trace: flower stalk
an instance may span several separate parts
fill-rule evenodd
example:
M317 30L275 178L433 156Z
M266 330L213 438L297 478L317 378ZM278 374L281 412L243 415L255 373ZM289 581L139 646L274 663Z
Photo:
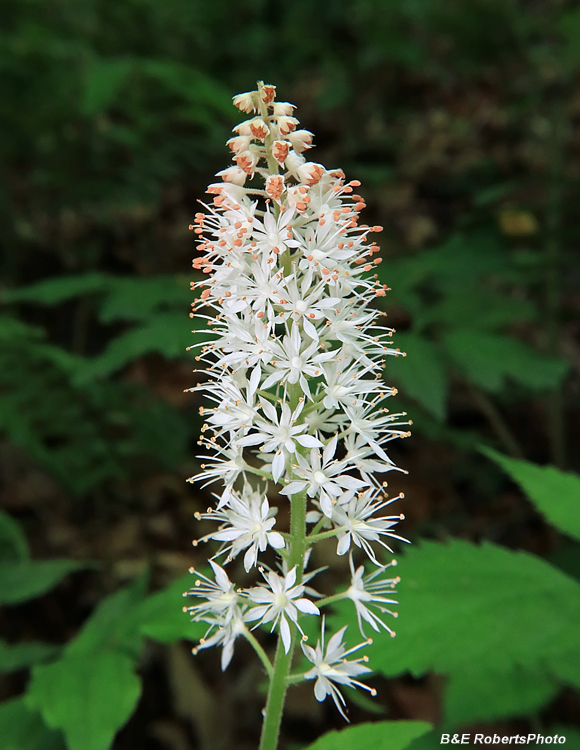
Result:
M387 568L377 556L393 539L402 540L393 530L401 515L385 515L382 510L401 497L389 498L382 475L398 469L385 452L389 440L408 436L406 414L392 414L385 405L395 392L380 380L385 356L402 354L391 346L392 330L378 324L381 314L374 302L388 290L373 272L380 259L371 235L381 229L358 223L365 201L353 191L361 183L345 180L344 173L306 160L304 154L312 145L312 133L299 128L293 105L275 100L275 87L259 82L257 90L234 97L234 104L250 117L235 127L229 143L235 165L218 172L221 181L208 187L211 200L190 227L198 236L198 254L192 265L203 277L191 287L202 292L192 305L191 317L206 321L208 338L196 357L206 381L190 390L203 392L201 445L206 451L200 473L188 480L205 486L218 483L217 507L195 515L199 520L216 521L219 528L196 541L212 544L211 575L192 570L198 577L189 593L196 603L183 609L209 629L193 653L218 644L222 649L222 669L229 665L237 637L245 637L255 649L270 681L259 750L276 750L288 686L312 678L317 701L330 696L345 719L346 705L338 685L370 689L356 678L367 672L366 657L347 658L367 643L362 624L394 634L382 617L393 616L391 594L398 579L380 578ZM344 642L346 626L330 637L326 646L324 620L316 647L309 646L300 622L303 617L320 618L320 608L340 599L351 599L364 641L349 649ZM318 571L308 568L316 542L336 538L338 555L350 554L352 580L349 588L339 593L318 593L308 584ZM234 570L238 554L247 573L257 572L257 585L242 588L231 581L225 568ZM313 667L302 674L291 674L297 642ZM273 661L256 628L266 628L279 636ZM289 528L284 530L278 522L275 498L290 505ZM354 567L353 556L362 552L377 566L374 573L365 574L364 566Z

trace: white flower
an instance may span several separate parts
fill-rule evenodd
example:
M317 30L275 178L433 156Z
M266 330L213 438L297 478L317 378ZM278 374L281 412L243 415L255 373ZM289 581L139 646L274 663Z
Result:
M346 474L340 473L349 466L344 462L333 459L337 445L337 439L335 435L325 447L322 455L315 449L310 450L310 461L298 454L297 459L298 463L296 471L302 479L290 482L281 492L281 494L292 495L306 489L309 497L318 496L321 508L326 516L331 517L333 512L333 505L337 498L342 495L345 488L355 490L363 487L365 483L361 480Z
M291 632L287 617L300 629L297 620L299 611L307 614L320 615L319 609L310 600L303 597L304 585L300 584L296 585L296 565L284 576L280 576L272 571L263 574L268 586L260 585L249 590L248 597L251 602L257 605L251 609L246 617L247 621L259 620L259 624L272 622L272 632L279 622L280 632L286 653L288 653L291 643Z
M204 621L209 618L211 622L217 618L227 624L232 618L239 607L241 600L233 584L229 579L224 569L215 562L209 561L215 576L215 582L192 567L189 572L197 576L194 586L187 594L207 600L183 609L190 613L193 621Z
M380 537L385 536L406 542L407 540L391 531L398 521L404 518L403 514L391 516L374 516L375 513L401 497L401 495L385 501L382 495L377 495L377 490L369 490L362 493L348 492L341 496L333 507L332 512L332 520L336 528L340 530L338 534L337 555L344 555L350 548L351 542L364 550L375 564L379 565L370 542L377 542L392 553L391 548Z
M364 576L364 567L360 566L355 570L351 554L349 562L351 571L351 584L345 595L354 602L359 628L362 636L366 637L362 624L363 619L378 633L381 627L393 637L395 633L377 614L370 609L371 606L384 614L388 614L396 618L399 615L383 605L398 604L396 600L386 597L393 594L395 586L400 581L399 577L376 580L388 568L397 564L394 559L389 565L380 567L368 575Z
M218 617L211 624L205 637L201 638L198 646L192 648L192 652L195 656L198 651L213 646L222 645L221 667L224 672L232 659L235 641L238 635L246 632L246 628L241 610L237 609L231 618L227 622ZM209 633L215 629L214 633L208 637Z
M296 449L295 442L306 448L322 447L322 443L312 435L302 434L307 428L306 424L296 424L303 407L304 401L300 402L297 408L291 413L288 403L283 403L280 417L275 407L271 403L264 399L261 405L262 410L270 422L258 419L256 425L258 431L250 434L237 442L237 446L261 445L261 450L268 452L276 451L272 464L272 473L274 481L277 482L285 471L287 454L294 454Z
M314 690L316 699L320 702L324 701L327 695L331 696L343 717L348 721L344 711L345 702L342 695L334 683L350 687L357 686L369 691L374 696L376 691L354 678L372 670L363 663L367 661L366 657L349 661L346 657L372 641L366 641L348 650L344 646L342 642L347 626L344 627L332 636L325 649L325 624L323 619L322 628L322 636L318 641L315 649L303 643L302 648L307 659L315 666L303 675L307 680L316 679Z
M223 552L230 552L229 559L234 559L242 550L247 549L244 558L244 567L247 572L256 564L258 551L264 551L268 545L276 549L282 549L285 545L284 539L280 533L272 531L275 521L267 499L261 492L254 491L250 485L246 483L242 493L231 492L227 500L227 507L203 514L198 514L198 518L222 521L224 522L219 530L206 536L203 540L213 539L217 541L232 542Z

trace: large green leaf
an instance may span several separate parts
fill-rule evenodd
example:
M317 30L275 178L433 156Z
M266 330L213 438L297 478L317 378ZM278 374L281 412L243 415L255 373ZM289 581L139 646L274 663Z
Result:
M145 574L136 579L131 585L110 595L100 602L97 608L85 623L78 634L68 645L66 649L66 656L81 656L118 648L126 652L137 653L141 642L139 631L139 608L143 600L148 576Z
M61 733L50 729L45 725L39 713L28 708L23 697L19 697L0 704L0 734L2 750L64 750Z
M562 359L541 354L531 347L512 337L465 328L452 331L445 335L443 340L449 355L455 364L471 382L491 392L498 392L504 387L506 379L511 379L529 388L539 390L556 388L561 384L569 369L568 363Z
M515 552L487 543L478 546L464 541L453 540L446 544L426 542L407 551L398 568L402 579L399 587L400 615L396 639L373 633L374 644L367 649L372 667L391 677L407 671L419 676L431 670L451 676L460 687L477 665L477 672L486 682L486 692L503 690L501 675L522 667L528 671L558 674L560 661L573 659L580 650L580 634L576 625L580 618L580 584L539 558L524 552ZM357 628L354 609L349 602L339 602L331 621L335 630L348 622L352 639ZM487 714L483 704L480 712Z
M488 671L485 664L480 664L476 669L453 673L448 679L444 696L444 717L447 724L453 726L464 725L471 721L494 720L505 717L530 715L547 703L558 691L560 687L557 681L543 669L529 669L519 666L497 671Z
M444 366L435 344L422 337L408 333L401 333L396 335L396 344L407 356L386 357L386 378L394 380L402 389L404 393L418 401L428 412L440 420L445 419L445 414L448 384Z
M50 560L24 560L17 562L0 562L0 604L16 604L39 596L57 585L62 578L70 572L87 567L88 563L67 559L54 559Z
M49 278L29 286L3 291L1 298L4 303L21 302L27 302L46 305L55 305L76 297L91 293L101 292L107 289L110 277L100 272L92 272L84 274Z
M29 557L29 550L27 541L18 523L6 512L0 510L0 564L5 561L10 561L15 562L23 560Z
M368 748L375 750L405 750L412 741L431 730L431 725L425 722L415 721L393 721L361 724L346 728L340 731L330 731L308 747L308 750L360 750Z
M501 466L514 481L518 483L529 498L550 523L563 532L580 541L580 477L576 475L562 471L552 466L539 466L526 461L509 458L489 448L483 448L482 452Z
M207 629L207 625L203 623L192 623L188 614L183 613L183 606L189 602L182 595L193 584L189 574L179 578L165 589L150 596L140 606L138 615L141 633L153 639L167 643L182 639L193 640L199 640L204 634Z
M75 377L75 382L80 385L85 384L95 378L105 377L118 370L142 356L153 352L158 353L169 359L184 357L186 352L186 348L194 342L194 337L191 333L190 321L186 314L163 312L113 339L102 354L87 363L86 367Z
M146 320L164 308L173 307L181 307L183 311L182 315L183 321L187 321L186 311L187 307L192 301L193 297L188 280L180 277L165 275L160 275L142 278L130 278L116 277L111 279L109 294L100 305L99 316L100 320L106 323L117 320L134 321Z
M14 671L50 660L57 656L61 649L59 646L38 642L23 642L12 645L0 640L0 672L5 673Z
M49 727L63 730L69 750L108 750L116 733L127 721L135 708L141 692L140 680L134 671L134 659L118 650L107 650L65 657L52 665L35 667L27 697L28 706L39 711Z

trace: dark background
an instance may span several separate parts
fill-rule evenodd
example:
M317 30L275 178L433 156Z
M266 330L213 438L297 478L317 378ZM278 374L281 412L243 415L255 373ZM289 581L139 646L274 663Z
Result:
M215 172L230 164L225 142L239 118L230 97L254 87L258 78L277 85L278 99L295 103L302 126L316 133L312 159L362 181L366 223L383 225L381 278L392 288L384 303L407 358L389 361L385 378L400 387L399 404L414 419L413 437L392 446L393 459L410 472L392 485L406 494L404 532L409 538L486 540L548 558L570 573L580 571L578 546L561 538L477 449L484 443L513 456L578 472L580 460L580 270L578 209L580 165L580 5L562 0L294 0L286 4L261 0L3 0L0 4L0 242L2 249L0 332L0 504L23 529L36 559L96 560L99 567L74 573L43 597L3 608L0 625L7 643L35 640L58 645L71 639L98 602L148 569L151 591L165 586L203 560L203 549L192 550L190 539L201 534L192 514L211 503L210 494L184 482L198 470L199 395L182 392L194 384L192 358L183 351L193 340L188 314L194 245L188 226ZM139 662L145 688L137 712L115 740L114 749L180 750L254 747L259 729L261 672L252 653L242 645L224 677L216 654L205 652L193 660L184 645L149 643ZM443 683L439 676L376 678L388 718L440 720ZM315 704L310 684L291 693L285 735L291 749L342 723L332 706ZM580 715L580 696L564 686L533 713L502 718L501 728L522 731L537 722L573 724ZM20 694L29 674L22 669L0 677L0 699ZM351 707L353 720L374 718L367 706Z

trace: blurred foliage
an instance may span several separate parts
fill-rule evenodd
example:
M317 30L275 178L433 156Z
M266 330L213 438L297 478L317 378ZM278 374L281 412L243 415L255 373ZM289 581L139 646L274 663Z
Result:
M568 0L332 0L207 2L184 0L4 0L0 9L0 86L2 90L0 198L2 261L0 296L0 501L0 600L2 605L0 736L7 750L90 750L200 746L204 750L251 746L260 721L259 675L237 658L227 687L211 654L200 656L205 675L179 657L176 642L203 636L180 612L194 513L210 503L209 495L188 493L181 479L196 471L197 397L181 393L194 384L189 284L192 243L187 228L212 174L226 165L225 141L236 118L230 97L265 78L298 107L301 123L316 133L316 160L362 180L368 221L385 225L380 279L391 288L384 304L404 357L387 358L385 377L401 389L397 409L406 408L415 425L413 440L392 449L399 463L410 469L407 513L410 538L427 537L401 558L401 617L396 640L378 636L369 651L392 718L425 719L456 732L476 721L576 735L569 726L580 714L580 647L577 630L580 604L580 420L580 308L577 209L580 168L580 9ZM403 748L428 725L388 721L327 734L312 747L344 748L362 744ZM293 740L304 745L336 720L308 712L310 731ZM428 688L430 709L418 697L432 671L445 677ZM352 716L367 722L374 714L353 697ZM436 732L413 741L416 750L438 744ZM248 708L226 718L220 700ZM354 613L337 607L333 622L354 621ZM526 501L497 467L522 487Z

